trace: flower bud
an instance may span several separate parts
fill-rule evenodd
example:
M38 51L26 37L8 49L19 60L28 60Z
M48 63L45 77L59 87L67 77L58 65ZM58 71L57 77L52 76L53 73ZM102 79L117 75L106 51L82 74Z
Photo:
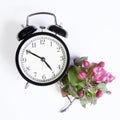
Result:
M83 91L80 91L78 94L79 97L83 97L84 93L83 95Z
M109 91L105 92L109 95L111 94L111 91Z
M106 64L102 61L98 63L99 68L100 67L104 67L105 65Z
M103 93L102 90L98 90L96 93L96 97L98 98L102 97Z
M83 65L85 68L89 67L89 63L90 65L89 61L85 60L83 61Z
M86 73L85 72L81 72L77 74L79 75L77 77L80 79L84 79L86 77Z

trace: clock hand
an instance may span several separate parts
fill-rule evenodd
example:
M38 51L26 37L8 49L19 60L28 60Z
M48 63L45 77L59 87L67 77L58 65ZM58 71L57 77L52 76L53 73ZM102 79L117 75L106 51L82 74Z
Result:
M47 66L52 72L52 69L48 63L46 61L44 57L42 57L41 59L42 63L43 61Z
M46 61L44 57L41 57L34 53L28 50L26 50L27 52L41 59L41 61L45 63L50 70L52 70L52 69L48 63Z
M45 58L44 61L43 61L52 72L52 69L49 64L45 61Z
M41 61L43 61L43 57L41 57L34 53L28 50L25 51L41 59Z

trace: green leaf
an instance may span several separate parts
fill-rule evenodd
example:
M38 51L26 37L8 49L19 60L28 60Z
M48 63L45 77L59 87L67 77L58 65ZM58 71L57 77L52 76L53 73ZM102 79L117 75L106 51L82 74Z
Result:
M77 86L81 86L83 89L86 85L86 81L84 80L83 80L77 84L79 85Z
M98 98L94 97L93 98L92 104L95 105L97 103L97 99Z
M78 93L82 90L82 87L80 86L76 86L77 90L77 94Z
M97 86L97 88L101 90L102 90L105 94L107 90L106 85L105 83L99 83Z
M74 87L70 84L69 85L69 86L68 90L69 94L76 98L78 98L79 97Z
M71 67L68 73L68 79L70 83L74 86L77 86L79 82L80 81L77 77L78 72L75 66Z
M87 97L92 97L93 95L94 94L88 91L86 93Z
M79 58L80 57L74 59L74 64L78 66L80 65L81 67L83 60L87 60L89 58L87 57L83 57Z
M78 86L75 86L78 94L86 85L86 81L84 80L83 80L76 85Z
M68 78L66 74L62 79L62 82L64 85L68 84Z
M82 107L85 108L86 108L86 104L82 104Z
M95 95L97 90L97 88L95 87L91 87L89 90L89 92L93 95Z
M63 90L67 92L69 87L69 85L64 85Z
M88 103L94 104L95 105L97 101L96 94L97 88L94 87L90 88L87 92L86 90L86 94L85 94L88 101Z
M86 96L82 96L84 97L80 98L80 102L83 108L84 107L85 109L87 102L88 104L88 100Z
M94 106L97 102L97 98L94 96L89 97L87 96L88 103L94 104Z

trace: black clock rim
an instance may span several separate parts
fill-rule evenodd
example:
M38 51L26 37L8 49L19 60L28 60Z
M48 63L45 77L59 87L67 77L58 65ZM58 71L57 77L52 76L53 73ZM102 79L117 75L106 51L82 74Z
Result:
M28 82L32 84L40 86L44 86L51 85L62 79L62 76L63 78L66 73L69 66L70 60L70 56L69 51L66 45L63 41L62 39L55 35L51 33L45 32L38 32L33 34L32 34L28 36L23 40L21 42L18 47L16 52L15 59L16 66L21 76ZM62 74L56 79L50 82L44 83L40 83L33 81L24 75L24 74L20 68L19 62L18 57L19 59L19 53L21 48L24 43L32 37L37 36L38 35L46 35L56 38L60 43L61 41L61 43L64 47L66 51L67 57L67 63L65 68Z

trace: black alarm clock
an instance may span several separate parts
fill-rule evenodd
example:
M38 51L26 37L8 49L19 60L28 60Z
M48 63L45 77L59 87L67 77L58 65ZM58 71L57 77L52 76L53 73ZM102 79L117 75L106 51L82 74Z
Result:
M62 78L65 74L68 68L70 59L69 51L66 45L61 38L63 37L67 37L67 33L62 27L57 24L56 16L52 13L46 12L37 12L39 13L34 13L27 16L26 23L26 27L23 28L18 34L18 40L21 41L17 49L15 59L17 68L22 77L29 83L31 83L35 85L39 85L43 86L52 84L56 82ZM44 15L42 14L53 16L55 24L54 25L50 25L45 32L46 27L42 26L40 26L40 29L45 29L40 32L38 32L39 30L34 26L29 25L29 18L36 15Z

